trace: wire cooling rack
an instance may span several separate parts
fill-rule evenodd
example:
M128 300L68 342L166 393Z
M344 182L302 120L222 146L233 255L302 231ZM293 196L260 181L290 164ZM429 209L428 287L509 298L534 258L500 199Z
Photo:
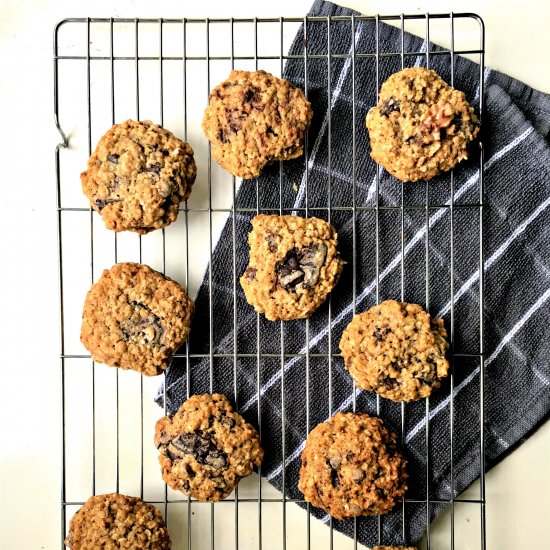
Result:
M140 496L162 510L175 548L357 548L360 544L316 522L259 476L247 477L228 500L214 504L196 502L170 490L161 480L152 439L154 424L161 412L152 400L160 380L141 377L134 373L95 365L79 341L80 315L85 292L103 270L118 261L142 261L183 283L192 297L197 290L225 219L240 212L232 206L240 183L212 163L210 152L199 127L210 89L227 76L230 68L264 69L279 76L287 59L303 61L308 94L307 65L311 59L325 60L330 75L333 60L351 56L353 68L357 59L370 57L378 60L385 56L399 56L403 67L408 56L424 56L427 66L436 51L405 52L403 39L399 51L352 52L321 55L309 53L306 39L302 55L285 55L300 25L325 21L327 29L341 21L375 20L400 26L402 37L407 25L423 25L427 45L436 27L447 30L447 54L453 82L455 55L469 55L479 62L479 111L483 113L484 27L477 15L460 13L364 17L323 17L256 19L137 19L83 18L62 20L54 30L54 109L56 126L63 138L55 152L61 331L61 420L62 440L61 537L66 537L69 519L90 495L113 491ZM99 137L113 124L127 118L155 120L192 144L200 172L192 195L172 227L144 236L109 233L81 194L78 176ZM480 485L478 498L460 499L453 490L451 499L435 499L430 493L430 400L426 399L426 487L424 499L403 500L403 534L406 520L405 505L413 501L425 506L428 529L421 545L428 548L461 548L461 529L455 529L460 506L468 506L470 527L480 548L485 548L484 375L479 376L479 404ZM454 202L453 177L451 173L451 268L454 268L454 214L467 207L476 211L479 230L479 308L478 359L483 374L483 148L480 141L478 203L465 206ZM438 535L430 529L430 508L448 504L449 515ZM430 244L429 218L430 205L428 185L423 184L425 201L409 207L425 213L427 252ZM462 23L473 23L474 46L455 47ZM450 368L451 404L449 447L453 457L454 368ZM450 337L454 337L454 274L451 270ZM430 304L429 256L426 252L426 304ZM258 399L260 403L261 354L258 350ZM345 208L354 214L360 207L351 199ZM405 270L403 241L401 245L401 281ZM376 199L376 220L385 207ZM401 216L402 230L405 204L395 207ZM233 260L234 291L239 277ZM180 356L188 362L191 356L187 347ZM407 411L401 404L402 427ZM238 404L236 369L234 399ZM324 209L330 219L332 208L329 203ZM379 259L380 245L377 232L375 242ZM353 159L355 163L355 140L352 136ZM451 364L461 354L453 352ZM333 357L330 352L326 358L330 366ZM296 390L282 386L282 393ZM235 351L234 364L240 355Z

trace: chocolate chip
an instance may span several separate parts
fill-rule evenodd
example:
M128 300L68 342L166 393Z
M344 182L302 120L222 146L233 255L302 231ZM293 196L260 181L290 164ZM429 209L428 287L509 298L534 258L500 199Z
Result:
M107 156L107 160L112 163L114 164L118 164L119 155L117 154L110 154Z
M130 229L138 231L143 231L147 232L151 231L155 229L155 227L151 226L132 226Z
M397 379L390 376L386 376L380 381L380 385L389 390L389 389L393 389L394 387L399 385L399 383Z
M255 108L261 108L261 99L259 95L259 88L252 86L244 93L243 98L243 103L249 103Z
M160 318L156 315L144 304L137 302L132 302L129 304L133 307L133 312L127 320L120 324L120 329L126 342L137 344L146 344L156 346L162 345L165 331Z
M232 417L228 417L224 414L223 413L220 417L220 422L230 430L236 426L236 422L235 421Z
M154 165L147 167L144 168L143 172L154 173L159 174L161 170L162 166L158 164L154 164Z
M389 116L393 111L400 112L400 102L395 98L393 97L383 102L380 108L380 113L385 116Z
M226 137L224 132L221 128L218 132L217 136L217 140L221 142L222 143L226 143L229 141Z
M391 333L391 329L392 328L389 327L382 329L377 328L373 333L373 337L378 341L380 341L384 340L386 336L390 333Z
M122 201L122 199L95 199L95 204L97 208L100 212L106 205L111 204L117 203Z
M274 234L270 233L265 236L265 240L268 244L268 248L271 253L276 252L278 248L278 245L277 238Z
M227 456L224 452L219 450L207 434L199 432L184 434L171 440L168 445L160 445L160 451L172 460L181 459L188 455L194 457L199 463L208 465L216 469L222 469L226 467L227 463Z
M244 274L247 279L250 280L250 281L255 279L256 277L257 269L252 267L247 267Z
M236 133L240 130L242 125L242 121L248 117L248 113L244 112L239 109L233 109L226 114L227 121L230 132Z
M244 93L243 101L247 103L251 101L253 98L255 94L255 90L254 92L251 88Z
M273 129L271 126L268 126L266 130L266 133L269 135L278 136L278 135Z
M321 268L324 264L327 253L327 247L323 244L315 244L299 249L294 248L287 253L283 261L278 263L276 267L277 278L280 285L287 290L294 291L299 285L304 288L309 288L314 286L318 281Z
M339 483L339 474L338 469L341 462L341 457L333 457L327 462L330 468L331 484L334 488L338 487Z

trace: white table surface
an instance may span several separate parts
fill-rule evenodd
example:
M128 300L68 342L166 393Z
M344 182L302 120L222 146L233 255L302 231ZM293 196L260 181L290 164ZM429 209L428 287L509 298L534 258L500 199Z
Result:
M0 135L2 156L0 215L3 230L0 242L2 304L0 320L2 382L0 464L0 548L8 550L47 549L60 548L60 388L55 195L54 148L59 139L53 124L52 73L52 32L55 21L72 16L182 17L304 16L310 4L310 0L279 0L276 4L256 1L140 2L132 0L60 1L35 0L17 1L4 0L0 6L0 105L3 120ZM526 2L513 1L467 0L461 2L424 0L412 1L351 0L342 3L368 14L379 13L473 11L483 16L487 28L486 65L505 71L544 91L550 92L550 75L548 57L550 50L550 3L546 0ZM542 548L550 539L550 425L546 425L486 476L488 549ZM445 514L432 525L432 548L448 548L448 519ZM457 511L455 530L466 534L456 548L478 548L478 539L467 540L468 525L473 519L466 512ZM303 521L302 512L289 507L291 536L294 522ZM335 548L350 547L344 538L336 538ZM480 494L477 483L466 494Z

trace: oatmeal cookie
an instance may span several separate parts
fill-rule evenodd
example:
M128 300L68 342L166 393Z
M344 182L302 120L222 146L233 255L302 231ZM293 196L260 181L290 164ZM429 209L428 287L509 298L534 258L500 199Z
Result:
M472 108L467 102L464 93L453 88L444 82L434 71L419 67L405 69L394 74L380 88L378 105L370 109L366 118L371 144L371 157L397 178L403 181L429 180L441 172L451 170L460 161L468 157L468 146L477 136L479 129L479 121Z
M82 188L90 203L91 207L101 215L107 228L116 231L127 230L145 234L155 229L165 227L176 220L179 204L189 196L196 176L196 167L191 146L176 138L171 132L149 121L139 122L128 120L120 124L114 125L100 140L88 163L88 169L80 175Z
M155 432L155 445L159 450L159 459L163 479L169 486L201 501L216 501L224 499L232 492L242 478L250 475L253 469L261 464L263 457L263 452L257 431L234 411L226 397L220 394L206 394L191 396L174 415L163 417L157 421Z
M374 550L416 550L416 548L415 547L405 546L375 546L371 549Z
M359 387L375 392L388 399L407 402L427 397L440 385L442 378L447 376L449 364L444 355L448 347L447 336L442 319L433 319L418 305L389 300L381 303L366 311L355 316L345 329L340 342L340 349L344 358L346 367Z
M364 413L345 413L339 412L327 421L316 426L309 434L302 456L302 462L299 481L299 488L308 502L324 510L333 517L341 520L362 515L380 515L389 512L406 491L406 461L397 448L397 437L385 427L380 419L371 417Z
M259 176L265 165L277 160L287 160L301 156L303 152L303 139L312 117L311 105L301 90L292 86L287 80L283 80L261 70L253 72L233 70L227 80L218 85L211 91L209 104L205 111L202 124L203 131L212 145L212 155L220 166L234 175L247 179Z
M258 215L251 221L253 228L249 235L250 257L248 266L240 281L248 303L254 306L255 310L265 314L266 318L273 321L308 318L324 301L337 282L344 264L337 251L337 233L331 225L319 218L303 218L296 216Z
M171 549L171 542L161 512L156 508L137 497L132 497L116 493L93 496L80 508L70 521L69 533L63 543L72 550L122 549L133 550L167 550Z
M132 369L149 376L160 374L168 367L173 354L186 340L189 332L194 306L181 286L169 278L145 265L133 263L120 263L105 271L97 282L92 286L86 297L81 330L81 341L90 352L95 361L124 369Z

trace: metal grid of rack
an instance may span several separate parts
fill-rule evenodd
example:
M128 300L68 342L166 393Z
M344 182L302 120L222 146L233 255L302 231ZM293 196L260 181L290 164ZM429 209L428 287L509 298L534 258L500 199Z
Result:
M447 21L450 29L450 47L448 51L451 68L451 85L454 80L454 61L456 55L477 55L480 63L479 85L480 89L480 112L483 113L484 30L482 21L475 14L451 14L434 14L366 17L323 17L256 19L118 19L108 18L66 19L56 26L54 34L54 110L56 126L62 137L62 141L55 149L57 215L59 246L60 311L61 325L61 388L62 444L61 535L65 537L71 508L73 513L86 499L85 492L74 498L69 493L68 486L76 480L89 485L89 493L94 494L104 485L99 481L102 456L107 452L115 456L110 467L115 481L109 485L111 491L123 491L123 461L121 455L123 424L121 377L126 376L115 368L108 381L111 386L111 408L115 414L112 428L115 432L107 438L113 445L101 443L100 426L100 410L103 406L103 398L98 389L103 382L90 357L78 349L74 329L68 330L71 320L66 312L73 308L79 309L82 303L76 301L77 291L71 292L73 272L89 273L85 284L90 285L98 276L98 257L104 261L100 248L106 246L97 238L102 229L97 217L81 200L74 205L72 191L66 190L71 184L74 188L78 172L64 166L65 150L80 138L82 155L73 162L83 167L82 159L91 153L95 135L99 136L109 125L121 120L119 104L132 105L127 114L136 119L143 118L144 86L143 75L155 67L156 77L149 83L157 89L158 121L163 126L165 119L167 82L173 69L177 66L182 88L183 138L187 140L189 114L194 108L188 103L188 91L193 84L194 74L199 63L205 73L206 79L201 101L206 104L209 90L216 81L212 79L211 68L213 63L219 61L228 62L232 69L236 64L249 63L255 68L263 68L263 64L271 64L268 69L275 73L274 66L282 73L285 60L301 60L304 64L305 81L304 85L306 96L308 92L307 66L310 59L322 59L326 61L329 74L333 60L352 56L353 108L355 114L355 60L369 57L375 59L377 73L376 90L380 87L378 68L379 60L385 56L399 56L403 68L407 56L425 56L428 68L431 55L438 55L442 52L406 52L402 38L400 51L382 52L378 47L374 53L355 52L355 47L351 54L330 53L330 25L338 21L350 20L352 30L358 20L375 20L377 26L381 21L399 24L403 38L406 21L424 21L426 43L430 44L430 26L437 20ZM287 529L290 515L286 505L300 501L275 494L270 494L260 477L255 481L257 488L244 493L237 490L233 497L224 502L213 504L203 504L170 493L169 489L164 485L160 497L158 491L151 498L146 493L145 471L147 459L144 450L144 434L148 413L143 414L148 402L144 398L144 378L140 376L136 394L128 399L135 399L134 415L137 421L139 460L139 467L133 468L134 482L131 490L163 510L170 530L171 525L177 515L186 514L186 533L180 537L179 544L186 548L219 547L215 534L216 508L234 504L234 547L268 547L262 520L262 509L271 504L279 504L282 517L282 533L280 542L271 547L285 548L289 545ZM202 182L207 194L195 205L187 202L181 209L178 228L183 236L179 250L183 257L182 263L184 286L193 291L190 275L194 266L191 260L190 237L194 220L193 215L202 216L208 227L208 248L205 260L211 262L216 238L216 216L232 216L234 221L237 213L251 210L233 207L239 184L233 177L228 198L230 204L220 205L216 202L217 189L213 186L214 168L209 149L205 158L207 166L206 181ZM478 499L461 500L454 495L448 500L431 498L428 480L424 501L406 498L403 502L403 534L406 520L405 507L406 502L424 502L426 509L427 531L424 544L430 548L430 506L436 504L450 505L451 517L449 534L451 548L455 548L455 503L466 502L479 507L479 522L480 548L485 548L485 491L483 383L485 378L481 374L479 395L480 437L480 493ZM479 184L479 202L467 205L455 204L453 179L451 173L451 199L449 207L451 214L451 282L450 336L452 342L454 335L454 302L453 245L454 241L453 212L465 208L474 208L479 214L479 350L480 372L483 373L483 268L483 147L480 141ZM338 210L349 210L353 216L362 209L375 211L377 222L376 245L376 270L377 284L376 295L378 299L379 256L380 248L378 229L378 214L385 209L393 209L400 212L403 229L405 207L402 199L400 206L386 206L379 203L378 196L379 176L377 171L376 191L377 197L376 206L364 206L356 204L355 193L350 196L350 205L334 207L330 203L324 208L330 223L331 212ZM113 234L108 242L114 262L126 260L120 252L126 246L130 246L133 261L143 262L147 247L142 236L132 236L132 245L126 237ZM479 23L479 48L455 50L455 21L468 18ZM329 30L329 55L309 54L306 36L308 24L314 21L325 21ZM77 133L77 139L67 138L62 128L75 128L80 124L63 113L62 103L65 91L71 94L81 94L83 107L81 133ZM101 103L110 116L105 117L101 127L95 124L96 110L92 108L95 93L93 72L99 64L104 68L107 87L103 88ZM156 268L165 273L171 264L170 246L167 242L167 230L162 229L154 243L161 256L156 255ZM279 39L278 52L265 54L259 51L258 36L268 24ZM209 525L210 535L208 542L197 536L192 528L193 516L198 507L207 508L206 521ZM300 24L304 25L304 50L302 55L286 55L287 47L286 34L292 36ZM71 418L80 413L84 414L88 422L90 441L71 438ZM72 399L74 380L68 381L70 368L69 364L74 361L87 363L87 376ZM430 236L429 225L430 208L442 206L429 203L429 186L425 184L425 203L406 207L419 209L425 213L426 233L425 245L428 252ZM74 263L75 248L66 246L67 241L73 237L69 234L76 231L84 233L77 246L81 253L82 266L77 269L67 269L67 264ZM252 30L249 36L249 52L239 53L235 29L247 24ZM250 522L251 514L257 515L257 533L247 544L242 542L243 537L239 525L245 521ZM228 41L224 52L212 52L212 41L213 27L227 31L225 37ZM430 479L430 458L429 453L430 431L430 400L426 399L425 432L427 452L426 463L426 478ZM181 50L167 52L167 36L174 29L181 33ZM452 457L454 440L453 426L454 386L453 370L451 367L451 402L450 451ZM68 459L73 450L81 457L90 452L91 467L77 472L80 459ZM124 34L131 47L120 54L116 52L117 34ZM429 253L426 253L426 306L429 307L430 297L429 281L430 277ZM404 238L401 242L401 300L404 296ZM264 356L258 351L257 356L258 402L260 402L261 361ZM235 353L231 355L235 363L234 401L238 402L236 361L241 356L237 353L235 340ZM312 546L310 515L305 519L307 535L306 542L308 548ZM134 79L133 86L118 93L117 88L121 80ZM204 357L204 355L190 354L188 345L178 356L188 361L192 357ZM334 354L322 355L307 352L308 357L326 357L330 370ZM233 272L234 290L236 294L238 276L234 252L233 261ZM79 51L70 40L78 35L83 41L83 48ZM196 38L202 39L203 51L191 51L191 44L196 44ZM305 214L320 209L308 206L306 193L305 207L296 209ZM89 399L78 400L85 385L91 393ZM286 460L284 444L284 398L282 404L283 459ZM176 510L169 514L169 506L183 504L186 511ZM404 432L406 410L401 404L402 436ZM210 342L212 342L212 296L210 296ZM95 44L96 33L104 39L104 48ZM335 545L333 530L331 521L329 544L331 548ZM213 360L217 356L212 349L208 355L212 371ZM280 357L283 365L285 358L293 357L282 349ZM261 335L258 321L256 337L259 351ZM284 376L281 378L281 393L293 390L284 386ZM352 137L353 161L355 166L355 131ZM64 36L62 31L69 29L77 34ZM306 407L309 407L309 388L306 386ZM261 431L261 407L258 407L258 422ZM81 413L86 401L91 410ZM353 250L355 260L356 246L354 233ZM63 78L59 74L70 65ZM332 403L330 386L328 392L329 403ZM242 505L255 505L243 511ZM451 364L460 353L455 353L452 357ZM357 535L352 546L358 547ZM329 146L330 150L330 116L329 112ZM380 521L378 527L378 538L380 542ZM124 64L124 69L119 77L119 70ZM306 137L306 167L308 146ZM356 276L353 280L355 297ZM100 446L109 448L98 452ZM225 539L223 547L231 544ZM287 211L281 205L280 213ZM187 368L187 377L193 376ZM349 38L353 43L354 31ZM306 346L309 339L309 331L306 338ZM83 86L73 86L77 82ZM278 357L271 353L269 357ZM453 475L451 462L451 480ZM257 212L262 211L258 205ZM380 402L378 397L377 410ZM110 267L106 264L100 267Z

